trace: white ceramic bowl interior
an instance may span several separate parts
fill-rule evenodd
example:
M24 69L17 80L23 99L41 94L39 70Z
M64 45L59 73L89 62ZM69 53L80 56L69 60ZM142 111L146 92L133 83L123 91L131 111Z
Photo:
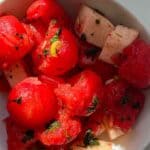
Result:
M128 11L129 7L125 8L126 7L125 3L121 3L125 5L123 7L120 5L121 1L103 0L59 0L61 4L62 4L73 19L76 17L79 7L80 3L85 3L94 8L98 9L104 13L114 24L123 24L129 27L132 27L138 29L142 38L148 41L150 41L150 37L149 36L150 30L146 29L146 25L145 21L138 21L138 15L137 17L135 12L133 17L132 13L132 10ZM144 109L132 131L126 135L122 137L117 141L115 141L116 144L121 146L123 150L143 150L150 141L150 93L149 91L145 91L146 97L146 103ZM0 13L6 12L10 12L20 17L24 15L26 9L31 2L31 0L0 0L1 3L0 8ZM7 137L5 127L3 120L7 115L6 109L6 105L5 103L7 99L7 93L0 93L0 150L7 150L7 146L6 141ZM150 148L146 149L150 150ZM136 0L139 1L141 0ZM135 6L136 8L136 3Z

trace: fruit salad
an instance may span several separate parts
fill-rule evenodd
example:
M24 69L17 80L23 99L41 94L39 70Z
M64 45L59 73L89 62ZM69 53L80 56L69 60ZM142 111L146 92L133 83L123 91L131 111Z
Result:
M137 120L144 106L145 97L142 91L150 86L150 45L140 38L140 33L135 29L122 25L115 25L101 12L84 4L83 3L75 20L72 21L61 5L54 0L35 0L29 7L26 12L26 16L21 20L10 14L5 15L0 17L0 70L1 68L0 83L5 87L0 89L9 91L7 103L7 108L9 115L5 120L6 127L8 138L7 137L8 150L94 150L98 149L107 150L112 150L113 146L113 141L133 130ZM109 138L109 142L101 138L101 134L107 134Z

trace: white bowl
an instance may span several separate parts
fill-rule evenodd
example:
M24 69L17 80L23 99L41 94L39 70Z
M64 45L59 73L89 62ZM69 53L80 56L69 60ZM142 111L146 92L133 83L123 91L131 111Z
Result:
M131 0L133 1L128 0L124 1L125 0L119 0L115 1L109 0L60 0L60 3L62 3L67 11L68 11L72 18L76 18L75 17L79 8L80 2L85 3L101 11L115 24L124 24L124 25L138 29L142 38L148 41L150 41L150 33L149 24L150 22L146 11L142 10L141 12L142 8L146 8L145 6L149 7L150 2L146 0L140 1L142 0ZM149 91L145 91L146 96L147 100L144 109L137 122L132 131L128 134L120 138L117 142L115 143L120 145L124 150L143 150L147 146L150 141L150 99L150 93ZM31 0L0 0L1 3L0 8L0 13L3 12L11 12L16 15L20 17L23 16L26 9L31 2ZM7 113L5 107L5 102L7 95L6 93L0 93L0 130L0 150L7 150L7 146L6 141L7 137L6 133L5 126L2 120L7 116ZM141 8L140 12L137 8ZM148 5L144 6L144 3ZM150 150L150 146L149 148L146 150ZM123 5L124 7L121 6Z

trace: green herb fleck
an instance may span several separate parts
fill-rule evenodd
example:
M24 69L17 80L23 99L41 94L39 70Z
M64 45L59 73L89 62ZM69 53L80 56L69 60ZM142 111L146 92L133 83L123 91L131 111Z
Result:
M56 42L57 40L58 42L58 38L59 39L57 35L54 35L50 41L52 43Z
M100 48L95 47L91 47L93 48L86 49L85 54L87 57L96 57L96 55L100 52Z
M97 96L94 96L92 102L91 106L88 107L88 113L93 113L96 109L99 103L99 100Z
M62 32L62 29L60 27L55 34L51 39L50 42L53 43L59 40L59 37Z
M129 102L129 98L128 95L124 95L121 100L121 102L120 100L121 105L125 105Z
M90 146L99 145L100 144L98 140L94 135L91 130L92 129L90 129L86 131L83 142L85 146Z
M45 49L43 50L43 54L45 57L49 54L49 50Z
M18 104L21 104L22 102L22 97L20 97L12 101Z
M48 125L47 128L48 131L53 131L57 129L61 126L59 121L54 121Z
M16 36L21 39L25 38L22 36L24 35L20 33L16 33Z
M133 102L132 108L135 109L140 109L141 106L139 102L135 102L134 104Z
M95 22L97 25L100 24L100 20L98 19L96 19Z
M27 130L24 135L23 139L22 140L23 143L25 143L33 139L34 137L34 131L32 130Z
M87 39L86 38L86 34L84 33L82 33L80 38L82 41L86 41Z

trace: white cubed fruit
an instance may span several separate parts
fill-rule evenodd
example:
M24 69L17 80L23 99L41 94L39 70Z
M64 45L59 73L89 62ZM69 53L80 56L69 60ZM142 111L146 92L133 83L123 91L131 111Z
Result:
M103 122L104 121L105 128L108 134L108 136L110 140L114 140L126 134L125 133L125 132L122 131L121 128L114 126L113 122L113 118L111 117L109 118L104 118Z
M23 62L19 62L17 63L12 65L12 66L5 70L4 71L5 76L8 81L9 84L12 88L14 86L21 81L27 77L28 77L28 75L25 69Z
M75 30L78 36L83 40L85 40L90 43L99 47L103 47L105 41L109 33L114 30L115 27L114 26L109 20L95 10L85 5L82 5L81 10L80 8L79 14L76 20L75 26Z
M138 31L121 25L117 25L119 26L116 26L115 30L110 33L107 38L101 53L100 54L99 59L100 59L108 63L113 64L115 63L112 60L113 57L119 55L117 54L121 54L124 49L134 42L134 40L138 37L139 33Z
M107 129L108 135L110 139L110 140L114 140L126 134L121 130L122 129L115 127L111 127L113 128L109 128Z
M95 145L86 147L80 146L72 146L72 150L112 150L113 148L113 143L105 141L103 141L99 140L99 145L97 145L93 146Z
M103 134L105 131L105 127L102 123L97 125L97 129L94 131L94 135L97 137L100 137L102 133Z

